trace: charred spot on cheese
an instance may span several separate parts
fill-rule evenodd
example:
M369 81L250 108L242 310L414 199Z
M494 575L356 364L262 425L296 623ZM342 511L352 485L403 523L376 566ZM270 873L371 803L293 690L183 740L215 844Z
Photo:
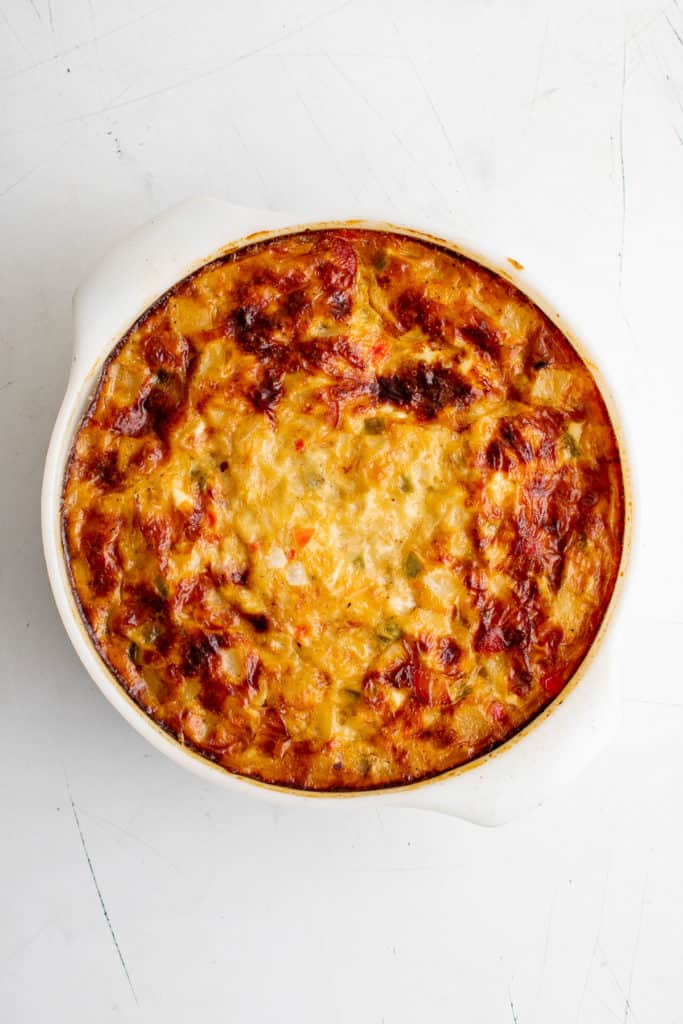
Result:
M269 621L266 615L262 613L250 613L242 611L241 614L244 619L249 622L257 633L264 633L268 631L269 627Z
M406 332L418 326L426 335L436 338L441 337L445 329L445 320L443 312L438 303L428 297L424 292L417 288L409 287L400 293L394 301L391 307L400 328Z
M319 252L322 257L316 268L318 277L327 301L330 312L336 320L345 320L349 316L352 306L352 293L357 270L357 258L355 250L348 240L337 233L331 232L326 235L322 235L318 247Z
M257 385L249 390L248 395L255 408L272 416L276 405L282 393L283 385L281 374L266 369Z
M442 667L445 672L453 671L459 660L462 653L461 649L455 640L451 637L445 637L440 639L438 646L439 657Z
M595 381L562 332L506 280L444 248L395 233L346 229L304 232L246 246L203 267L160 299L119 343L103 369L91 404L76 432L63 492L63 537L75 596L100 655L140 707L182 743L229 771L287 786L319 790L369 789L411 782L457 767L503 743L557 696L575 673L597 634L619 572L624 526L623 485L617 441Z
M459 328L460 333L465 339L487 355L493 358L497 358L500 353L500 341L496 332L486 320L480 317L476 317L471 323L463 325Z
M392 404L400 408L411 408L419 418L426 420L434 418L440 410L449 407L462 410L474 400L474 389L455 369L438 364L419 364L405 367L401 372L377 377L377 400L381 403Z

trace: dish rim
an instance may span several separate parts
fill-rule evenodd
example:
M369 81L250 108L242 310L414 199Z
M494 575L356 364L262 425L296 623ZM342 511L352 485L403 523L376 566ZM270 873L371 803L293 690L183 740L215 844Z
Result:
M264 228L229 241L198 259L188 260L182 273L150 299L141 303L126 329L100 343L91 366L71 377L56 421L46 459L42 498L43 542L49 577L63 623L84 667L103 694L141 735L173 760L203 777L231 787L246 783L263 793L288 798L308 797L316 799L378 797L416 792L477 770L491 760L508 752L548 719L578 687L602 650L621 601L633 551L633 476L623 419L605 376L570 320L558 312L522 273L526 269L515 260L493 256L468 243L385 220L352 218L329 220L309 220L274 228ZM590 372L603 399L617 443L622 474L624 513L622 548L615 583L597 631L583 659L560 693L514 734L484 754L458 766L417 780L363 789L313 790L270 782L234 772L188 746L157 722L134 700L100 654L84 620L73 588L62 534L62 491L75 436L107 363L122 340L146 312L167 293L207 265L253 245L289 235L336 229L353 229L400 234L433 245L478 264L512 284L533 303L561 330Z

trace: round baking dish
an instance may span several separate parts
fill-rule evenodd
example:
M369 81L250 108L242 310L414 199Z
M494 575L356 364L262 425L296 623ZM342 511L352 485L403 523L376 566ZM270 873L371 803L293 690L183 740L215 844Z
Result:
M623 583L632 534L632 488L621 423L600 373L581 339L543 298L543 282L532 279L517 262L462 240L445 240L430 231L410 229L387 222L342 219L301 223L301 218L244 208L213 199L192 199L154 219L111 251L79 289L74 298L75 337L71 374L47 453L42 496L42 533L47 569L58 609L72 643L91 678L128 722L156 747L179 764L230 789L281 802L366 800L439 810L483 824L497 824L538 803L560 783L576 774L608 742L618 723L619 702L610 649L610 635ZM618 439L624 475L626 515L624 545L617 584L598 633L586 658L559 696L521 731L488 755L431 779L391 789L337 793L294 790L234 775L187 748L157 725L130 697L99 656L81 618L71 588L61 535L61 495L63 478L73 436L107 355L141 313L173 284L218 255L235 250L248 243L307 228L338 226L352 224L370 229L393 230L441 244L471 258L507 278L530 297L560 327L590 367L607 404Z

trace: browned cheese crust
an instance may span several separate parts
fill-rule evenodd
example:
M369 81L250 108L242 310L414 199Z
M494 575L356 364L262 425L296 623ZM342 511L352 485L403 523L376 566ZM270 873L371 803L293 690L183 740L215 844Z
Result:
M309 231L253 245L212 263L175 287L133 327L108 360L74 443L63 495L64 542L76 597L100 655L134 700L175 738L228 770L269 782L316 790L371 788L410 782L462 765L508 739L555 697L576 671L596 635L618 575L624 528L623 484L617 443L603 400L589 371L561 331L507 280L443 248L397 234L363 230Z

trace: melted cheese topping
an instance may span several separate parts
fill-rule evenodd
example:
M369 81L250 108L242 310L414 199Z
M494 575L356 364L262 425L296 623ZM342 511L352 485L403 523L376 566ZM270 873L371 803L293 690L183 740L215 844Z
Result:
M588 370L561 332L518 290L489 271L446 250L403 236L364 230L307 232L246 248L207 266L174 288L140 319L110 357L76 437L63 492L64 538L75 594L102 657L134 699L175 737L232 771L276 783L314 789L369 788L412 781L462 764L509 738L560 692L584 657L599 627L617 576L623 536L623 488L617 444L603 401Z

